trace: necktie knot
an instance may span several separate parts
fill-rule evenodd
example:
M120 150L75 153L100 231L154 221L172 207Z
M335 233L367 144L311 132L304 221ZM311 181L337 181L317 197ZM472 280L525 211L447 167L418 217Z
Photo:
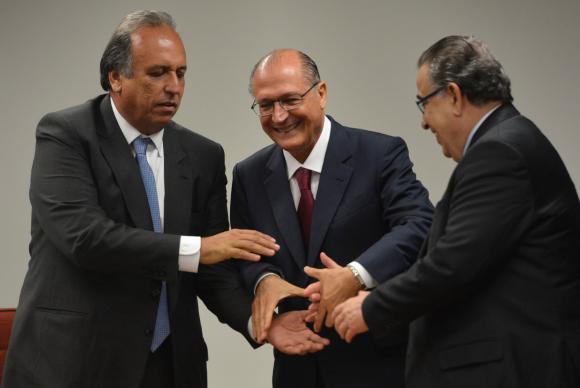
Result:
M299 188L301 192L305 190L310 190L311 184L311 170L300 167L295 173L295 175Z
M137 155L144 155L146 154L147 146L151 143L151 139L150 138L146 138L139 136L133 142L133 146L135 151Z

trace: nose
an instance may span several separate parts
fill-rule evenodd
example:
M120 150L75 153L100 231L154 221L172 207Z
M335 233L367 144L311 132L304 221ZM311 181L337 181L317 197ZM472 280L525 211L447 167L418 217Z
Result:
M281 107L279 102L275 102L273 107L272 120L275 123L279 123L284 121L288 116L288 112L284 109Z
M166 78L165 91L170 94L178 94L181 92L182 86L182 79L178 77L176 73L174 72L169 72Z

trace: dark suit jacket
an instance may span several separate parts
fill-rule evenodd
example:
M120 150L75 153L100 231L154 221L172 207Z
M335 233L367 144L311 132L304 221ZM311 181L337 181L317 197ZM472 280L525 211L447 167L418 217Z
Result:
M179 235L210 235L228 229L226 204L224 154L219 145L174 123L167 125L164 132L165 170L165 218L163 234L153 232L148 204L137 164L113 114L109 96L100 96L82 105L45 116L38 125L36 149L31 178L30 198L32 206L31 258L23 286L15 320L4 377L4 388L31 387L124 387L138 387L149 352L159 298L161 280L167 281L175 373L177 386L204 387L207 348L202 337L196 296L200 295L210 309L237 330L245 333L250 311L249 301L234 272L227 265L214 267L200 266L200 274L179 272L177 266Z
M417 318L411 325L407 364L407 383L409 388L498 387L514 388L580 387L580 205L574 186L557 152L536 126L510 105L504 105L490 115L477 132L469 149L452 174L447 190L437 206L428 242L416 263L405 273L378 287L363 303L364 317L372 332L380 333Z
M238 164L234 170L231 211L232 227L257 229L276 238L282 249L273 257L243 266L242 273L249 289L253 289L258 277L266 271L277 272L291 283L303 287L311 282L303 271L305 265L322 267L318 254L323 251L343 266L356 258L378 282L388 279L409 267L414 260L430 225L432 209L427 192L415 177L405 144L400 138L344 127L332 119L331 133L322 171L313 214L312 227L308 252L304 249L297 213L291 196L285 160L281 148L276 145L268 146ZM391 339L390 347L373 341L370 336L359 336L351 346L342 341L335 332L329 330L322 333L331 339L331 345L315 355L293 357L275 353L274 382L275 387L310 387L315 382L317 365L321 376L328 387L382 387L389 383L394 387L402 385L403 373L405 332ZM281 302L280 311L306 309L308 302L304 299L291 299Z

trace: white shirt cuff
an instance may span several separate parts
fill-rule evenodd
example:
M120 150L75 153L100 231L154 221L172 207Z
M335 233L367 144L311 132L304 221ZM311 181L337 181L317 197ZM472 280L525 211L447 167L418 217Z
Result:
M363 266L359 263L355 261L353 261L347 265L354 267L358 272L362 278L364 282L366 289L374 288L378 286L377 282Z
M178 267L180 271L197 273L198 272L200 257L201 237L197 236L181 236L179 250Z

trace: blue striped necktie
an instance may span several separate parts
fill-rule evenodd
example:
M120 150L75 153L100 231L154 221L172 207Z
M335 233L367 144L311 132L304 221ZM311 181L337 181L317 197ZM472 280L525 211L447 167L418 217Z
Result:
M150 138L137 137L133 142L133 146L136 153L136 158L139 166L142 179L145 189L149 205L154 231L158 233L162 233L162 229L155 178L147 159L146 154L147 147L151 142ZM169 318L167 302L167 297L166 282L163 280L161 291L152 343L150 348L153 353L159 347L168 336L170 332Z

